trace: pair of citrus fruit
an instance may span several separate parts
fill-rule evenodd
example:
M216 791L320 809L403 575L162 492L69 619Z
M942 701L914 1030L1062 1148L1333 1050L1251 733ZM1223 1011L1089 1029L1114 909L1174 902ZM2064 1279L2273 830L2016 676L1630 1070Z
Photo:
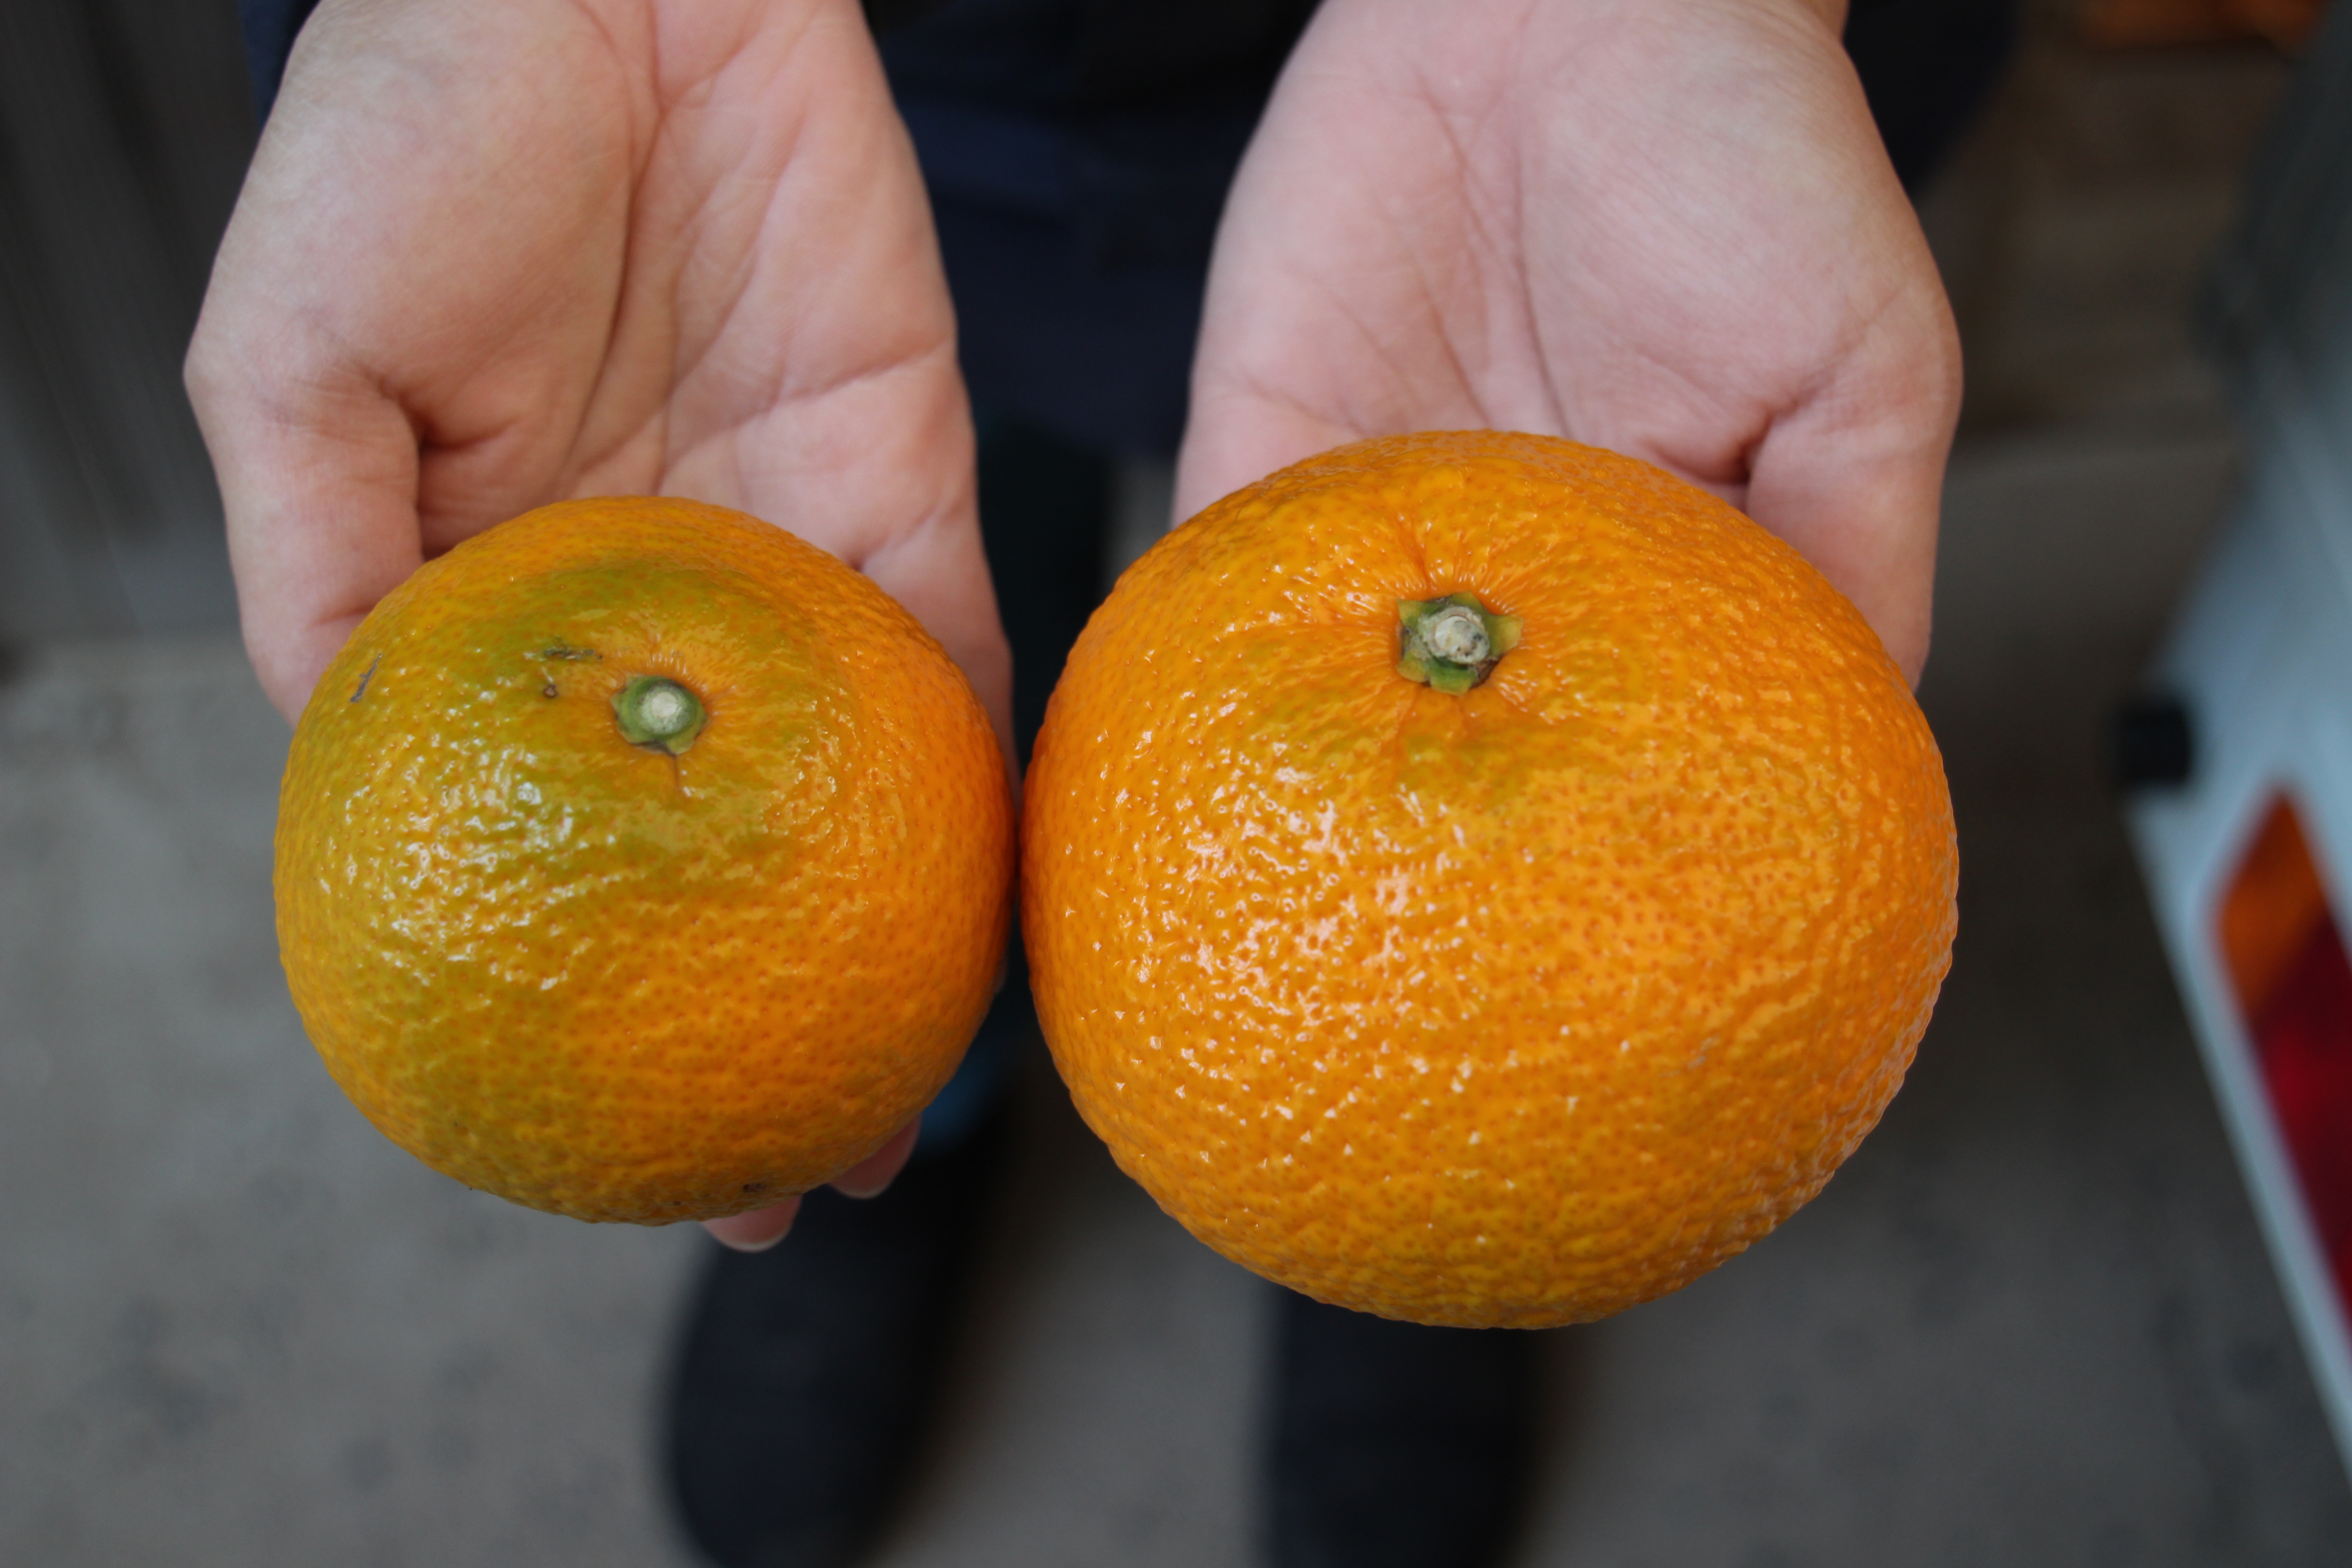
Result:
M1675 1289L1749 1244L1815 1193L1877 1119L1905 1072L1949 962L1957 867L1938 753L1906 683L1858 613L1791 550L1708 494L1632 459L1549 438L1470 432L1361 442L1280 472L1184 523L1123 577L1071 655L1035 748L1019 837L1022 921L1043 1028L1079 1109L1129 1173L1198 1237L1252 1268L1328 1301L1421 1321L1534 1326L1595 1317ZM1013 907L1015 818L1002 758L979 704L938 645L865 578L779 530L695 502L634 499L563 502L495 529L421 570L370 616L324 678L296 733L278 837L281 943L296 1000L331 1071L379 1128L440 1171L520 1202L588 1218L655 1221L738 1213L813 1187L875 1151L944 1083L988 1004Z

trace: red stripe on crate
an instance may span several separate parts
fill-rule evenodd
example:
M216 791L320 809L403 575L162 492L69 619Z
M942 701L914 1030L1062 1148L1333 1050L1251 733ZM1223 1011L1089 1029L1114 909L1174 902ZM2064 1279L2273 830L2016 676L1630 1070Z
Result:
M2257 1054L2273 1115L2334 1276L2340 1302L2352 1310L2352 964L2298 816L2286 797L2273 801L2231 883L2220 912L2217 937Z
M2311 1215L2331 1261L2340 1300L2352 1305L2352 963L2333 918L2324 910L2297 959L2281 981L2252 1030L2273 1110L2297 1172Z

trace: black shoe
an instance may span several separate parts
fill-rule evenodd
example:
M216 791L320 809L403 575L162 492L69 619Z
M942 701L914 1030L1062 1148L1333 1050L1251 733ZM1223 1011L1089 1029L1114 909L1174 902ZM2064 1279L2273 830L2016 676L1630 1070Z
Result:
M911 1163L882 1197L857 1202L824 1188L805 1198L792 1232L781 1245L759 1255L717 1250L690 1307L666 1410L667 1473L677 1513L695 1545L721 1568L846 1568L871 1549L886 1526L920 1454L974 1256L978 1222L1001 1160L1002 1125L981 1131L963 1149Z
M1523 1331L1426 1328L1348 1311L1285 1290L1276 1334L1266 1502L1267 1555L1274 1568L1494 1568L1510 1546L1521 1519L1529 1477L1537 1394L1536 1340Z

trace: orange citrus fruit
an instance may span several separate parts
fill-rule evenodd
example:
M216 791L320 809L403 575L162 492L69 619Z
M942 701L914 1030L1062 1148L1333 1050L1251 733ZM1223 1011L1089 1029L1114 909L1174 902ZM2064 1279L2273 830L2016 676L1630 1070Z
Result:
M653 1223L739 1213L812 1188L878 1149L950 1077L989 1002L1008 931L1013 851L1011 794L1001 752L978 700L941 648L884 592L830 555L753 518L683 500L616 498L558 503L500 525L426 564L373 610L326 672L299 721L281 793L276 877L280 946L294 999L327 1066L358 1107L394 1141L444 1173L520 1203L584 1218Z
M1122 578L1070 656L1037 742L1025 792L1022 919L1043 1026L1078 1108L1126 1170L1193 1234L1237 1262L1323 1300L1396 1318L1471 1326L1542 1326L1595 1318L1676 1289L1758 1239L1814 1194L1872 1127L1900 1083L1948 968L1957 914L1954 826L1937 750L1903 677L1858 613L1793 551L1720 500L1646 464L1558 439L1485 432L1393 437L1341 447L1236 492L1171 532Z

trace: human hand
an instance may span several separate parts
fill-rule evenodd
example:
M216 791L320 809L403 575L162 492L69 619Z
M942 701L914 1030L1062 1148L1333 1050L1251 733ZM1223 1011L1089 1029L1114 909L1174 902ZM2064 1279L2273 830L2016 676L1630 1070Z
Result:
M327 0L304 32L224 243L188 362L189 386L223 489L247 641L265 689L289 720L361 616L425 558L530 507L573 495L663 492L733 506L777 522L864 570L920 618L967 672L1002 732L1009 728L1009 669L973 513L970 419L955 362L952 319L918 173L855 0Z
M602 493L672 493L732 506L780 523L864 571L923 621L969 675L1003 737L1009 734L1009 667L973 512L971 430L955 358L952 320L919 176L855 0L327 0L304 33L222 249L188 363L189 387L222 484L247 647L266 690L289 720L367 608L427 558L508 517L559 498ZM878 1192L912 1148L914 1124L841 1182L846 1191ZM723 1239L751 1245L782 1234L794 1203L713 1226Z
M1641 457L1706 486L1792 543L1854 602L1915 683L1927 653L1941 477L1959 401L1958 340L1934 266L1839 41L1838 0L1326 0L1287 66L1228 202L1213 268L1178 486L1179 518L1283 465L1363 436L1483 426L1562 436Z

